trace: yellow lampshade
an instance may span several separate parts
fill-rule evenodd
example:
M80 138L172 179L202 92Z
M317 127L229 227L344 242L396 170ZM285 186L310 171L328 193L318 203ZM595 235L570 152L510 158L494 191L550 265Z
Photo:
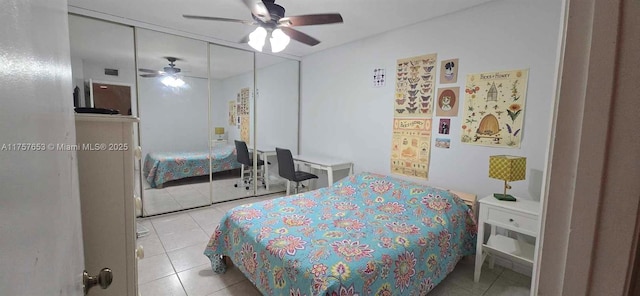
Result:
M504 180L504 191L502 194L498 193L494 193L494 197L500 200L512 201L516 201L516 198L508 194L507 193L507 189L511 189L511 186L506 182L512 181L525 180L526 170L526 158L524 157L503 155L497 155L495 156L490 156L489 167L489 177L497 179Z
M526 158L524 157L503 155L498 155L494 156L490 156L489 171L489 177L502 180L508 181L512 181L525 180L526 170Z
M224 128L225 127L215 127L214 129L214 133L217 135L223 135L225 133Z

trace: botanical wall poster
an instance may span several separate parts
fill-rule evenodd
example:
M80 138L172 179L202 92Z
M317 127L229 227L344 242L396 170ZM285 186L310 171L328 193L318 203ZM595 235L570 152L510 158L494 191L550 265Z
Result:
M421 56L397 60L397 70L395 96L394 113L395 117L431 117L432 115L434 86L436 69L436 54L430 54Z
M248 146L250 143L250 123L249 116L247 115L244 115L240 116L240 132L241 140L245 142L246 142Z
M501 71L472 74L467 75L465 91L464 116L462 120L462 132L461 141L468 144L498 147L519 148L521 143L522 130L528 78L528 69Z
M239 130L240 128L240 124L241 116L239 112L240 108L241 110L241 106L240 104L236 104L236 125Z
M436 103L436 116L449 116L453 117L458 115L459 103L459 87L451 87L449 88L439 88Z
M394 124L392 142L391 171L392 173L415 177L428 179L428 167L430 155L431 125L432 119L428 118L394 118Z
M437 56L435 53L397 60L396 84L394 101L394 123L392 141L391 172L397 174L427 179L430 154L431 131Z
M229 101L228 104L229 111L228 124L231 126L235 126L236 124L236 115L237 117L236 110L236 102L234 101Z
M441 61L440 78L440 83L442 84L453 83L457 82L459 63L458 59L450 59Z
M237 115L249 115L249 107L250 89L248 88L242 88L240 92L240 93L237 94L237 101L239 104L239 108L237 111Z

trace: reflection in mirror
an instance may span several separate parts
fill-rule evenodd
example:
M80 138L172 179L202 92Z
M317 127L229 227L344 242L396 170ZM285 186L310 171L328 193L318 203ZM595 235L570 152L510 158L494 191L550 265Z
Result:
M293 155L298 154L298 117L299 95L299 61L258 53L256 57L256 123L256 147L267 160L269 164L266 167L267 175L265 179L267 186L258 187L257 194L259 195L287 190L285 189L286 180L280 177L275 147L291 150Z
M74 102L74 107L100 108L111 109L123 115L137 115L135 93L135 68L133 28L104 21L73 15L69 15L70 45L72 67Z
M123 115L130 115L137 116L138 112L137 107L136 90L134 40L134 32L132 27L75 15L69 15L70 53L72 67L74 107L83 108L99 108L108 109ZM135 172L134 193L135 198L141 196L141 162L139 158L134 163ZM134 123L134 147L138 147L138 123ZM91 109L85 109L89 113Z
M212 139L211 143L212 163L225 156L229 149L235 152L231 161L224 170L217 164L213 163L211 167L220 169L212 175L213 202L225 201L255 195L251 173L259 170L252 170L253 153L249 155L253 140L253 94L254 82L253 61L254 57L252 52L216 45L210 44L210 72L211 94L211 123ZM238 147L235 146L238 140ZM242 143L246 144L246 149Z
M143 205L144 215L153 215L211 204L209 178L208 115L207 42L200 41L159 32L136 28L136 42L138 66L138 87L140 118L140 130L143 162L143 178L144 184Z

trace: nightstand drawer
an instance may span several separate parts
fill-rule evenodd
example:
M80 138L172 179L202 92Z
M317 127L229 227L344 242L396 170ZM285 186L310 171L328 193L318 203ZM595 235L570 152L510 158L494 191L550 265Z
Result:
M515 229L519 229L535 234L537 233L537 219L533 217L528 217L512 211L508 211L501 208L492 207L488 207L487 218L486 223L492 224L494 223L500 225L507 226Z

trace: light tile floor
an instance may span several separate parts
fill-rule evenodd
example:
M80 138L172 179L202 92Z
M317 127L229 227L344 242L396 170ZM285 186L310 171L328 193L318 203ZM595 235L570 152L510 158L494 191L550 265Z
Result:
M211 269L209 259L202 254L210 236L226 211L241 204L274 198L283 194L279 194L220 203L209 207L145 219L140 219L139 223L149 229L149 234L138 239L137 244L144 247L145 258L138 261L138 279L140 295L145 296L205 296L236 295L249 296L261 294L245 276L236 268L232 268L222 275L215 274ZM483 266L480 283L473 282L474 262L471 256L460 261L452 273L429 294L433 296L455 296L459 295L470 296L510 296L529 295L530 277L497 266L493 269Z
M144 212L145 216L154 215L193 208L203 206L210 204L210 198L213 198L214 202L220 198L231 199L247 197L253 194L253 190L247 190L243 187L237 187L233 186L239 181L239 176L234 175L234 172L220 172L215 175L210 187L208 176L193 177L169 182L162 188L151 188L145 179L143 196ZM264 187L258 187L258 191L256 195L262 195L275 192L281 192L286 191L285 185L275 179L271 185L268 193ZM213 196L209 195L212 190Z

